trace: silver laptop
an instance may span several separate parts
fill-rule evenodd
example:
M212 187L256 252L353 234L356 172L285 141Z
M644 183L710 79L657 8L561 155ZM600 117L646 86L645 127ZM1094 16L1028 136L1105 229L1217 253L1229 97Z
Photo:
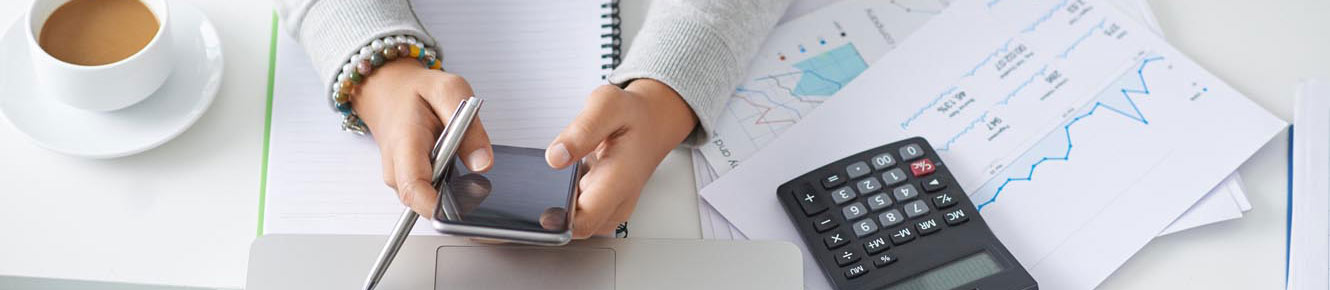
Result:
M596 239L579 241L560 247L485 244L458 237L413 236L406 241L377 289L746 289L803 289L801 256L796 246L784 242L647 239ZM246 289L356 289L360 287L385 240L384 236L342 235L266 235L256 239L251 248Z

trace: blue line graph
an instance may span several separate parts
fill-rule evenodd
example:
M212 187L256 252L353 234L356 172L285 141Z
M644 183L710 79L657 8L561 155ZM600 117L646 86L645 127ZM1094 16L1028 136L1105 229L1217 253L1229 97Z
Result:
M736 89L736 93L749 93L763 96L763 98L772 104L788 110L800 118L802 118L800 111L796 108L791 107L784 103L774 100L770 95L765 92L757 90L750 90L740 87Z
M949 151L951 145L957 141L961 137L973 129L978 123L982 122L987 119L988 112L985 112L973 120L964 128L961 131L954 135L945 142L943 146L938 149L938 151Z
M1014 38L1008 40L999 48L995 50L989 54L972 68L971 70L966 73L963 77L969 77L974 75L978 70L1000 54L1004 52L1009 51L1010 46L1014 40Z
M1096 101L1087 112L1073 118L1062 127L1066 143L1065 150L1060 155L1044 156L1029 166L1029 170L1024 177L1008 177L999 185L993 195L987 200L977 205L977 209L981 211L987 206L995 202L1004 189L1013 182L1033 180L1035 170L1043 163L1053 161L1069 161L1074 146L1071 137L1071 128L1081 120L1091 116L1101 108L1138 122L1144 125L1149 125L1149 121L1139 109L1132 98L1132 94L1143 95L1149 95L1150 91L1145 79L1143 71L1149 63L1162 60L1162 57L1151 57L1143 60L1136 71L1136 76L1139 81L1140 89L1120 88L1119 92L1130 106L1130 111L1117 108L1100 101Z
M927 105L920 108L913 114L903 122L900 125L902 129L908 129L909 125L915 120L923 114L927 109L932 107L938 103L942 98L952 93L959 88L955 86L953 86L939 94L931 101Z
M961 77L961 79L974 76L978 70L996 58L1002 53L1010 51L1012 43L1015 42L1015 36L1007 40L1002 46L989 53ZM1065 7L1070 0L1063 0L1049 9L1046 13L1029 25L1022 33L1027 33L1035 31L1041 25L1048 22L1056 12ZM957 88L953 86L945 92L937 96L926 105L920 108L911 116L901 123L901 128L906 129L928 109L936 105L941 99L941 98ZM989 7L997 4L1003 0L995 0L988 2ZM1006 98L1010 100L1010 95ZM1001 102L1006 103L1006 99Z
M785 91L791 97L803 102L821 102L821 100L814 100L804 97L809 96L818 96L829 97L831 94L819 94L801 93L795 91L803 89L798 84L792 88L781 83L780 78L796 75L809 76L813 76L831 83L838 89L843 86L841 83L826 78L814 71L810 70L802 70L794 72L771 75L755 79L753 81L770 81L778 88ZM760 91L748 89L741 85L735 92L760 92ZM768 95L763 93L766 99L775 101Z
M1046 13L1036 20L1021 33L1033 32L1035 30L1042 24L1046 22L1051 19L1053 14L1060 10L1067 5L1070 0L1063 0L1063 1L1055 5L1049 9Z
M726 105L726 110L721 118L734 123L727 127L722 127L725 134L736 137L736 141L744 139L759 148L807 115L867 69L868 65L853 43L845 43L791 64L790 68L751 78L736 88Z
M1058 56L1058 57L1062 59L1066 59L1069 54L1075 49L1084 41L1090 37L1097 30L1103 29L1106 19L1102 19L1096 26L1093 26L1087 30L1084 34L1079 37Z
M997 102L998 105L1007 105L1011 99L1035 80L1039 77L1045 75L1049 65L1044 65L1040 70L1033 74L1014 89L1004 97L1001 101Z

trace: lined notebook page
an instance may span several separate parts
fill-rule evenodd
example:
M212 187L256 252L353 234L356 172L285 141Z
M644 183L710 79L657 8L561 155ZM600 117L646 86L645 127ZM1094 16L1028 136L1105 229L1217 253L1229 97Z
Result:
M477 95L486 100L480 116L494 144L544 148L572 119L580 109L586 96L598 85L603 84L601 64L607 62L600 56L611 51L600 47L609 41L601 36L606 31L600 26L607 22L600 7L605 1L502 1L424 0L412 2L422 23L439 42L446 69L468 79Z
M610 40L603 38L601 1L417 1L414 5L418 16L441 45L446 68L469 80L478 96L487 99L480 116L493 142L499 144L543 148L579 111L587 93L604 82L601 55L610 51L600 47ZM404 208L391 189L383 184L377 147L371 138L340 131L339 117L328 108L326 91L301 46L283 32L277 39L268 167L263 223L265 233L360 234L387 234ZM418 222L412 234L435 234L428 222Z

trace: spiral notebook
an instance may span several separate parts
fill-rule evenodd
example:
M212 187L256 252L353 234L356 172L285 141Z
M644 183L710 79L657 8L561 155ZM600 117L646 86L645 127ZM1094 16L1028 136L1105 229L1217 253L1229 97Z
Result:
M493 144L543 148L577 115L590 91L605 82L605 77L618 62L619 48L617 2L604 0L552 1L499 0L495 1L421 0L411 2L418 19L437 40L447 70L467 78L477 96L487 99L480 116ZM325 90L302 47L282 29L277 29L275 20L271 81L269 130L258 233L387 234L403 208L393 191L383 184L378 148L371 138L340 131L337 115L328 109ZM418 223L414 233L434 233L427 223Z

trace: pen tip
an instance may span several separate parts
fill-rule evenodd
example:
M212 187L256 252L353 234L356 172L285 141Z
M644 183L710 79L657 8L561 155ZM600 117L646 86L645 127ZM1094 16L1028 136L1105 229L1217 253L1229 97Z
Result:
M363 288L365 290L373 290L375 287L377 283L376 282L378 281L369 280L371 281L366 281L366 282Z

